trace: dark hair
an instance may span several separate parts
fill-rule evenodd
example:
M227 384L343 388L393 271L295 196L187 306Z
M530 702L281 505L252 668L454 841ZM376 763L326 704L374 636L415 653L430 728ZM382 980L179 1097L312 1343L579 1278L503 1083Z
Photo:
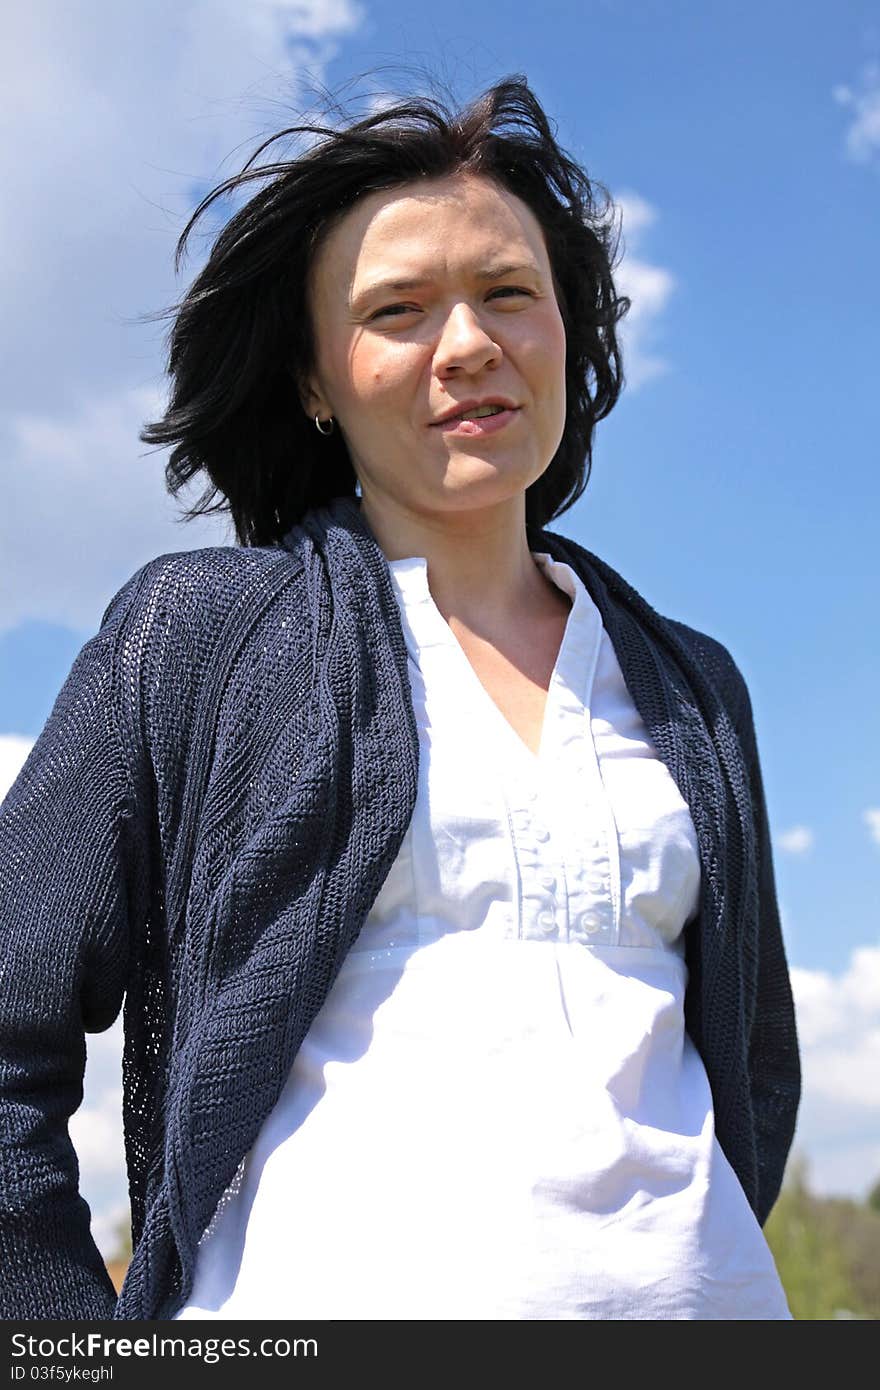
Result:
M612 279L619 234L610 197L559 145L544 110L522 76L503 79L459 111L434 97L410 97L340 127L306 124L286 128L262 143L240 171L203 198L178 240L174 266L178 270L193 224L219 197L258 180L269 180L220 230L207 261L182 301L173 307L167 366L174 385L163 419L146 425L139 437L148 444L175 445L166 466L166 484L172 496L203 470L211 482L186 517L228 509L241 545L277 544L308 508L356 491L357 479L340 431L323 438L302 410L299 387L312 369L314 344L307 306L307 280L314 253L323 236L363 195L416 180L469 172L489 177L521 199L534 213L544 232L566 334L567 411L563 436L551 464L526 492L526 523L541 528L570 507L584 491L589 477L595 424L609 413L623 388L623 371L615 327L631 302L617 293ZM303 154L254 168L254 160L276 140L317 136Z

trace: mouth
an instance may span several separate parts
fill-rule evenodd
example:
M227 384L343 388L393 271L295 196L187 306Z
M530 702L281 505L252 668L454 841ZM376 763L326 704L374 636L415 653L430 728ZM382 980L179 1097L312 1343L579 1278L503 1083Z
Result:
M463 410L461 413L436 422L431 427L436 428L447 434L451 433L465 436L478 437L495 433L507 426L519 412L519 407L494 403Z

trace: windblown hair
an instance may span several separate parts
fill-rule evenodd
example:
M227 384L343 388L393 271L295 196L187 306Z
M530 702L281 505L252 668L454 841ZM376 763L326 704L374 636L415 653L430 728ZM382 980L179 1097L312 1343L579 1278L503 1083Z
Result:
M216 238L207 261L183 299L170 310L168 373L173 382L165 416L143 428L140 438L149 445L174 446L166 466L166 485L173 496L201 472L208 476L207 488L185 516L228 510L241 545L275 545L309 508L356 491L357 480L341 431L322 437L303 411L299 389L313 368L315 346L306 289L314 253L330 229L364 194L461 172L489 177L527 204L543 228L565 330L567 410L563 436L550 465L526 492L526 524L543 528L581 496L589 478L595 424L610 412L624 386L616 326L631 304L616 292L612 277L620 233L611 197L559 146L543 108L521 75L500 81L460 110L434 97L407 98L340 127L306 124L288 127L262 143L238 174L220 184L201 201L178 241L174 266L178 270L194 223L220 197L259 180L265 185L230 218ZM283 137L316 137L303 154L254 167L262 152Z

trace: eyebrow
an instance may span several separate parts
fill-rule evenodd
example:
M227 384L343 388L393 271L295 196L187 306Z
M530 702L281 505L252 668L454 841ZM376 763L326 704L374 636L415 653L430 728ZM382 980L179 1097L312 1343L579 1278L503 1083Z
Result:
M378 295L386 293L399 293L421 288L430 283L430 276L416 276L403 278L391 278L375 282L357 293L351 300L352 307ZM511 274L526 272L541 277L540 268L532 262L500 263L480 268L475 272L476 278L491 282Z

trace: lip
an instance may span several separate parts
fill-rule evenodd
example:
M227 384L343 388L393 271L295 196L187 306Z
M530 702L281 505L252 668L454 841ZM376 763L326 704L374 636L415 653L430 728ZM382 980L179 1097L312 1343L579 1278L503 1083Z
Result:
M442 416L430 423L432 427L452 427L455 422L462 423L482 423L482 421L475 421L462 422L457 419L463 413L472 411L487 406L501 406L505 412L513 412L520 408L511 400L503 397L488 397L480 399L470 399L459 402ZM484 417L489 420L496 417Z
M437 427L447 436L458 436L464 438L481 438L499 432L517 417L518 409L505 409L496 414L476 419L463 420L457 417L442 423Z

